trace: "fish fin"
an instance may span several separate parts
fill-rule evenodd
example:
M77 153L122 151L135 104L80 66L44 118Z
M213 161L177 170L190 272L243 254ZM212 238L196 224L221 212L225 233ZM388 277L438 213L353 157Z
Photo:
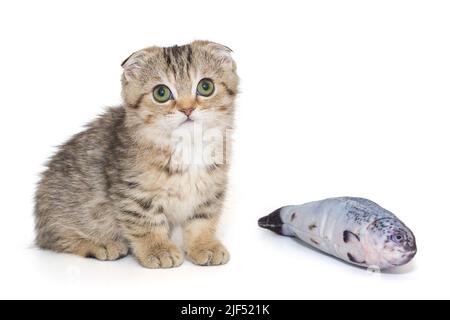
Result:
M349 260L350 261L357 264L364 264L367 262L364 259L357 257L354 255L350 253L347 253L347 256Z
M346 243L356 242L360 242L360 240L359 236L352 232L347 230L345 230L343 234L343 241Z
M283 235L283 224L284 224L281 218L281 207L273 212L269 215L259 219L258 224L261 228L264 228L272 231L278 234Z

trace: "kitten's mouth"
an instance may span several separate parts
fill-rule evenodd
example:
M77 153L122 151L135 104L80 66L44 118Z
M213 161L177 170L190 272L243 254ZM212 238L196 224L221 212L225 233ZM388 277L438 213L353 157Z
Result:
M194 122L195 121L190 118L188 118L182 122L179 126L186 125L184 124L189 124Z

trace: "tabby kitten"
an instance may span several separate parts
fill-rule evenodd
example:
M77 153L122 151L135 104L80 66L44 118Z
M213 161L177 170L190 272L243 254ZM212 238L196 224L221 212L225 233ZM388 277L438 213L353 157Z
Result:
M194 263L200 265L220 265L228 262L230 255L215 235L225 196L228 164L227 131L232 127L234 104L238 83L235 64L227 47L209 41L196 41L186 45L166 48L152 47L134 53L123 63L122 90L123 106L110 109L60 148L50 161L37 188L35 214L36 218L37 244L42 248L105 260L116 260L132 252L142 266L150 268L169 268L181 265L184 259L184 252L171 242L171 232L174 226L182 226L186 256Z

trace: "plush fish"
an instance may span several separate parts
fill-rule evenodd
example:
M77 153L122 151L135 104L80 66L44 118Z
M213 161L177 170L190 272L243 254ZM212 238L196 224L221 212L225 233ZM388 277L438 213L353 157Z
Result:
M259 220L259 226L268 229L285 236L292 236L298 238L316 248L353 264L366 267L385 269L406 264L415 256L417 251L415 238L412 232L392 213L373 202L367 199L350 197L341 197L322 200L295 206L286 206L276 210L271 214Z

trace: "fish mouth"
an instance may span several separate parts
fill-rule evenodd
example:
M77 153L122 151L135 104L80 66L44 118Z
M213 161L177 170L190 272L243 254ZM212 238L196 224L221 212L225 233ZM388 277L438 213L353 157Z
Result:
M415 251L410 251L404 254L400 262L396 261L397 262L389 262L392 266L397 267L402 266L409 263L416 255L417 254L417 250L413 250Z
M409 263L416 255L417 253L417 245L415 241L414 234L413 236L413 240L414 241L410 242L404 246L405 251L402 265Z
M417 250L413 250L415 251L410 251L407 255L407 260L408 260L407 262L411 261L416 255L417 254Z

